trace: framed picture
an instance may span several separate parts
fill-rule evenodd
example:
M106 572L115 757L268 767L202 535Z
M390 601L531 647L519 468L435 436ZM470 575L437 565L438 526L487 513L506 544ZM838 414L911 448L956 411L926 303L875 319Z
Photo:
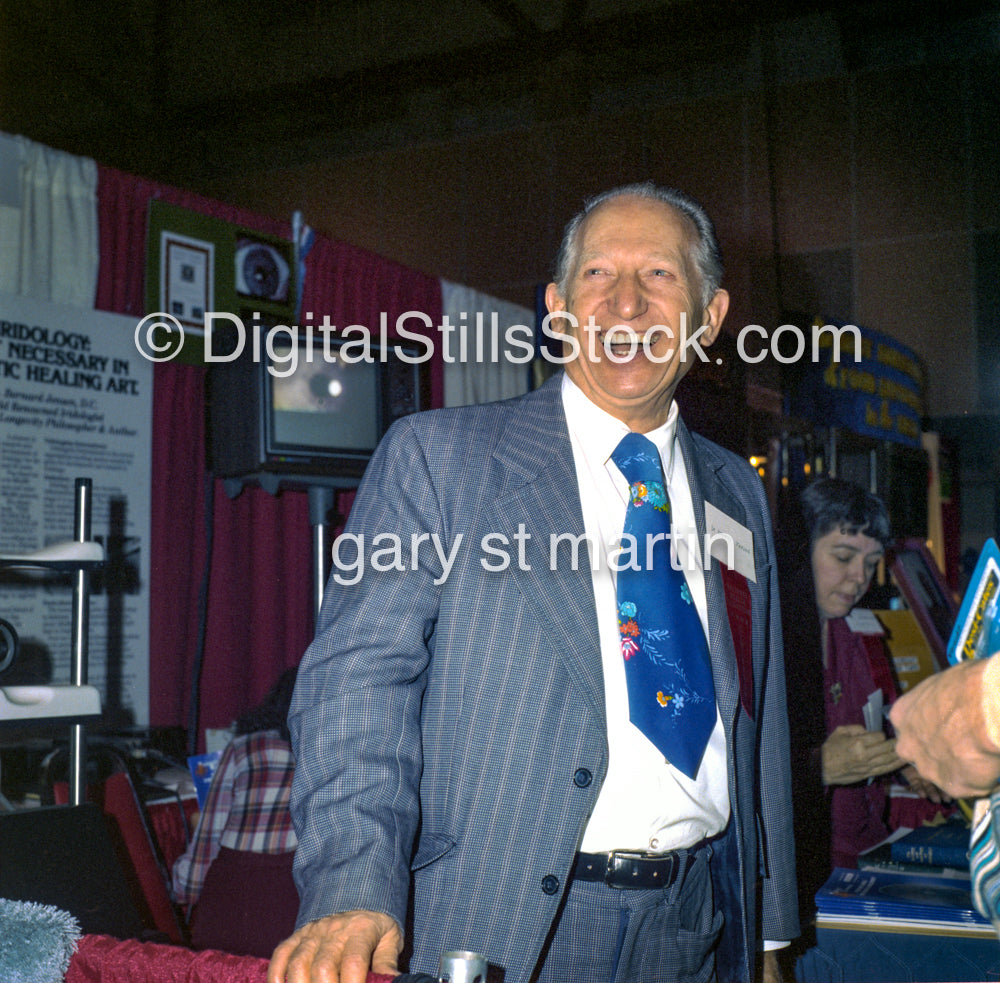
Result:
M921 539L904 539L890 550L889 569L907 604L912 611L932 651L938 668L948 668L947 646L958 612L957 602L951 594L935 561Z
M186 327L203 331L206 313L214 309L214 266L215 250L214 243L162 229L160 241L160 289L159 310L170 314Z

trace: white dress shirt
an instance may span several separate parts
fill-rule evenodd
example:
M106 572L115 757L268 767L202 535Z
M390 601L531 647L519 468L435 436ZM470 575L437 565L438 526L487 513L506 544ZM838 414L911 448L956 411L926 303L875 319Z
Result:
M590 556L604 676L609 752L609 769L580 848L584 852L604 852L615 849L661 852L693 845L724 830L730 816L725 733L719 713L699 770L694 781L670 765L649 739L630 722L624 665L618 629L614 560L623 530L630 486L610 457L629 427L592 403L568 377L564 375L562 393L574 457L586 534L592 549L598 543L597 556ZM673 537L693 598L707 636L707 603L692 501L683 456L676 442L677 407L672 403L667 423L644 435L658 447L671 503Z

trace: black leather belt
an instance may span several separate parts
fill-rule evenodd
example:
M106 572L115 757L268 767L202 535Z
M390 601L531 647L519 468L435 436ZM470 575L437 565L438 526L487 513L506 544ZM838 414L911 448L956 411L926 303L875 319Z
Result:
M639 852L621 851L596 854L578 853L574 869L574 878L579 880L605 883L610 887L624 889L632 888L641 889L664 888L670 886L677 878L683 869L686 852L653 855Z

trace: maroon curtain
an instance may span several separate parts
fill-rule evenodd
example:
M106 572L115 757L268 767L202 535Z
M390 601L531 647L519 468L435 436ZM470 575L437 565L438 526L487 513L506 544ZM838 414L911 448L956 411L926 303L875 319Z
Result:
M364 325L374 334L379 330L380 316L385 315L390 335L394 335L397 319L408 312L418 312L426 317L430 325L415 318L405 319L404 326L409 332L430 334L435 344L435 354L440 347L437 329L442 317L442 299L439 279L418 273L366 250L338 241L318 237L307 259L308 270L303 297L303 320L312 311L312 323L320 324L324 314L328 314L332 323L340 329L353 324ZM438 356L429 361L432 406L443 406L443 362Z
M226 727L237 714L258 702L284 668L297 663L312 635L311 531L306 492L283 490L275 497L254 486L229 499L220 480L213 481L213 545L210 568L199 737L204 727ZM150 721L153 726L188 725L193 662L199 639L199 595L207 560L206 510L207 492L204 422L204 368L164 362L154 367L152 457L150 615ZM137 318L145 314L145 268L148 203L153 197L267 234L289 237L290 225L104 167L99 170L100 265L96 307ZM315 324L326 314L334 325L363 324L376 331L383 311L392 325L404 311L421 311L436 328L441 318L440 282L356 247L318 237L307 259L302 312L313 312ZM443 366L437 358L431 364L432 405L443 404ZM341 495L337 510L345 513L351 496ZM406 328L417 331L421 325L413 320Z

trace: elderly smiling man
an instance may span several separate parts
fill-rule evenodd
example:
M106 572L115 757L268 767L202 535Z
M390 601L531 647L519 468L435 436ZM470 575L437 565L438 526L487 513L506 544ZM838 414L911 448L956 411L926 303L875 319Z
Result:
M302 899L299 927L272 957L269 981L361 983L367 970L435 972L443 949L471 949L483 953L507 983L527 981L741 981L777 975L773 953L760 959L766 940L779 943L797 934L784 678L771 529L763 488L747 462L686 430L672 398L693 358L681 332L701 329L697 344L711 345L728 310L714 230L701 208L682 194L641 183L597 197L568 225L546 303L566 337L566 371L529 395L502 403L417 414L398 423L379 446L347 524L360 545L377 533L436 535L448 557L454 543L519 542L518 562L488 564L479 548L458 549L446 578L435 550L422 553L414 568L366 571L355 585L329 583L314 642L304 657L290 720L297 757L293 807L299 841L295 872ZM590 563L549 555L551 540L587 536ZM705 554L706 534L715 532L737 549ZM625 539L651 545L623 557Z

